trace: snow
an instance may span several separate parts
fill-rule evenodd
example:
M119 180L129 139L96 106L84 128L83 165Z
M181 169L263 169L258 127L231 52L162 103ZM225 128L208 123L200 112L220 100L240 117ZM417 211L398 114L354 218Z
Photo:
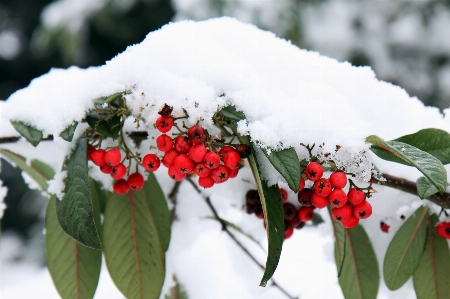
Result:
M300 143L322 145L321 151L333 153L337 145L343 146L334 156L343 167L349 167L357 158L362 166L354 170L361 181L366 181L372 160L380 171L415 181L421 174L408 167L383 161L371 153L364 141L367 136L374 134L388 140L426 128L432 127L450 131L449 113L444 117L437 108L426 107L416 98L411 97L401 88L379 80L369 67L358 67L298 48L271 33L229 18L220 18L201 22L185 21L170 24L148 35L142 43L131 46L101 67L56 69L32 81L28 87L13 93L6 103L0 103L0 137L11 135L9 119L27 121L45 133L55 135L55 142L42 142L35 149L23 139L16 144L2 146L32 159L37 158L47 163L59 173L51 185L50 191L57 193L61 188L61 164L72 146L57 135L74 121L81 122L87 111L93 107L92 99L130 89L125 99L135 118L139 115L144 119L137 130L131 119L124 125L125 131L148 130L150 138L142 143L140 153L155 145L154 139L158 134L153 125L158 116L156 112L166 103L174 107L174 114L180 116L186 110L189 115L187 126L198 122L214 134L211 116L221 107L232 105L245 113L247 120L238 123L238 131L247 134L261 146L277 149L293 146L300 159L308 159L308 153ZM274 287L258 288L262 272L221 232L219 224L205 218L212 215L201 198L187 182L181 185L177 206L177 221L173 224L171 245L167 253L168 278L174 272L192 298L284 298ZM341 294L337 282L329 217L322 211L325 222L318 227L308 227L296 232L285 244L279 268L274 278L291 292L305 298L339 298ZM372 217L362 222L372 240L381 266L385 250L402 221L397 214L399 210L408 217L422 202L417 197L376 185L378 191L370 201L375 208ZM265 231L260 220L245 214L242 208L246 191L254 186L251 170L244 168L234 180L204 191L204 196L210 196L220 215L250 233L265 246ZM262 175L272 184L287 184L259 152ZM382 283L379 298L413 298L410 284L392 294ZM167 178L166 169L162 168L155 173L167 195L173 183ZM38 286L31 280L4 292L12 299L18 289L31 289ZM89 173L110 189L112 180L93 167ZM245 244L251 248L257 259L264 263L266 254L247 240ZM391 228L387 235L379 230L380 221L390 222ZM80 136L87 124L77 127L76 136ZM48 275L43 273L42 284L49 284ZM295 195L290 191L290 201L295 203ZM131 140L127 139L128 146L133 148Z
M61 201L64 195L63 189L64 191L64 180L67 176L67 171L61 171L56 174L52 180L48 181L48 187L47 191L52 194L56 195L56 197Z
M1 220L4 214L4 210L6 209L6 205L4 202L4 200L6 197L8 189L4 186L2 186L3 184L2 180L0 180L0 218ZM1 162L0 164L0 169L1 167Z

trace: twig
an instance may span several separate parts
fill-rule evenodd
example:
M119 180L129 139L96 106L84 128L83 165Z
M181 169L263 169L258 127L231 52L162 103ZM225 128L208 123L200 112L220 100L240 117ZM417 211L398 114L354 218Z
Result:
M21 136L15 137L17 136L12 136L8 137L0 137L0 144L7 143L15 143L21 138L22 138ZM48 135L48 136L42 139L41 141L53 141L53 135Z
M230 237L247 255L250 259L264 271L264 266L257 261L255 257L249 252L247 248L245 248L241 242L228 230L228 226L227 225L219 216L216 210L212 204L209 197L205 197L202 193L198 186L190 179L192 178L186 177L187 180L194 188L205 200L208 206L214 215L215 218L221 223L222 229L225 233L227 233ZM271 285L277 288L289 298L292 299L298 299L298 297L294 297L292 296L285 290L275 282L273 278L272 277L271 284Z
M181 182L175 182L175 183L171 191L168 195L169 200L170 200L173 205L173 207L171 211L171 217L172 221L173 221L177 219L176 215L176 211L177 195Z

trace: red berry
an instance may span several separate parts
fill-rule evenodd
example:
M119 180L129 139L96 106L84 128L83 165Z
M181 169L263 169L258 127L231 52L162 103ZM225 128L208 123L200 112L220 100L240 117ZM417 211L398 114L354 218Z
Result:
M224 164L227 168L232 169L234 169L239 168L241 160L241 158L239 154L235 151L228 151L223 157Z
M309 180L314 181L318 180L322 177L323 173L323 167L319 164L315 162L310 162L306 168L305 173L305 174Z
M348 196L348 201L353 205L358 205L365 201L365 193L361 190L355 188L351 188L348 193L347 198Z
M260 198L259 193L257 190L251 189L253 190L249 190L246 194L246 202L248 205L252 205L252 206L260 202Z
M293 204L289 203L284 203L283 206L284 214L284 218L285 220L290 221L293 219L297 216L297 210L295 206Z
M158 150L165 152L169 151L173 146L173 139L169 136L165 134L163 134L158 137L157 136L156 142Z
M325 178L320 178L322 179L317 180L314 185L314 191L319 195L325 197L329 195L332 191L332 186L329 180Z
M174 160L173 162L173 166L178 172L188 174L186 173L190 173L194 168L194 163L187 155L183 154L179 154Z
M329 197L323 197L317 194L318 193L313 193L311 197L311 204L317 208L321 209L327 207L327 206L329 203Z
M250 146L246 144L241 144L236 147L236 152L240 155L242 159L248 158L250 155L252 150Z
M206 166L206 165L202 163L198 163L194 165L195 173L200 177L205 177L210 175L211 171L211 169L207 167Z
M92 161L91 154L96 150L94 146L90 145L88 145L87 153L87 157L90 161L91 159Z
M332 191L329 196L329 203L335 208L339 208L345 205L347 201L347 196L343 190L341 189L336 189Z
M358 205L353 206L353 215L357 218L361 219L365 219L371 216L372 212L372 207L369 202L365 201L364 202Z
M207 151L206 147L202 144L197 144L199 145L193 145L189 150L188 154L191 159L195 162L203 162L204 156L206 155Z
M229 172L228 168L222 165L219 165L217 168L213 169L212 170L210 176L216 184L217 183L222 183L228 180L229 176Z
M388 231L390 227L390 226L385 223L382 221L380 223L380 227L381 231L386 232L384 233L388 233Z
M127 182L130 189L135 190L139 190L143 188L144 184L144 180L143 176L139 173L132 173L128 178Z
M302 221L297 217L296 217L290 221L291 226L297 229L301 229L305 224L306 223Z
M169 131L172 128L173 124L173 120L171 117L165 116L160 116L156 121L156 126L159 131L163 133L165 133Z
M206 188L211 188L214 184L214 180L209 176L205 176L207 177L199 177L199 178L198 182L200 186Z
M331 174L329 179L332 186L337 189L341 189L345 187L347 183L347 177L344 172L335 172Z
M168 173L169 177L178 182L182 181L186 176L186 175L187 174L178 172L174 166L170 166L168 169Z
M154 154L149 154L145 155L142 161L142 164L144 168L148 171L153 172L157 170L159 168L160 164L160 159Z
M127 183L124 179L121 179L114 183L113 188L114 193L119 194L127 194L129 190L129 187Z
M188 137L190 141L194 144L202 144L206 139L206 134L205 130L201 127L197 125L193 125L188 131Z
M222 156L229 152L234 151L236 150L231 146L226 145L222 147L219 151L219 155Z
M162 162L164 166L168 168L172 165L173 165L174 159L180 154L174 149L170 149L172 150L167 151L163 157Z
M127 170L125 166L121 163L117 165L112 167L110 173L111 177L117 180L119 180L123 178L126 174Z
M237 169L229 169L229 178L235 178L237 175L239 171L239 168L235 168Z
M280 188L279 191L280 191L282 203L286 202L288 198L288 194L286 190L282 188Z
M102 149L97 149L99 150L94 150L91 154L91 159L94 164L98 166L103 166L105 163L104 158L106 151Z
M345 205L340 208L333 208L332 211L332 216L335 220L343 222L349 220L352 215L352 209L350 206L346 205Z
M109 150L105 153L104 158L105 163L111 166L115 166L119 164L121 161L121 154L119 149L118 148L114 148Z
M110 174L112 167L109 165L107 164L105 164L101 166L100 169L103 173L108 174Z
M436 231L438 235L444 238L449 238L446 236L450 236L450 230L447 234L446 230L447 230L449 226L449 222L439 222L436 227Z
M211 169L213 169L217 168L220 164L220 156L216 153L211 151L207 153L204 158L204 164Z
M303 206L311 206L311 198L314 192L310 189L309 188L305 188L299 192L297 193L299 203Z
M358 225L359 223L359 219L355 217L352 215L347 221L343 222L340 223L342 224L344 228L352 228Z
M301 177L300 182L299 191L298 189L299 192L302 191L305 185L305 181L303 177Z
M284 238L285 240L289 238L293 235L293 226L289 225L288 229L284 232Z
M180 154L183 153L187 153L189 150L191 146L191 144L189 141L188 137L185 135L181 135L175 139L175 148Z
M311 207L300 207L298 211L298 217L302 222L306 222L312 220L314 217L314 209Z

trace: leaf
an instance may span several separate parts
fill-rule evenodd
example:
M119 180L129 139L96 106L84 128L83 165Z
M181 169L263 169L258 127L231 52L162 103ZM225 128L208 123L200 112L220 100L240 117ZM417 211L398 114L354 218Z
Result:
M54 172L52 168L45 164L37 160L32 160L29 166L27 163L25 158L8 150L4 149L0 149L0 155L4 157L7 160L13 163L18 167L24 172L28 174L39 186L42 190L46 191L48 187L47 181L53 178Z
M60 133L60 137L65 140L69 142L71 142L73 138L74 134L78 124L79 123L75 121L74 123L73 123L68 127Z
M346 229L334 219L331 221L340 227L335 230L341 230L341 234L344 238L345 253L339 278L339 283L341 287L343 294L346 299L373 299L377 298L377 294L380 282L380 276L377 259L372 245L368 236L363 227L359 225L351 229ZM338 267L339 266L338 259L336 259Z
M414 288L418 299L441 299L448 298L450 291L450 253L447 241L441 237L438 236L434 228L439 220L437 216L434 214L428 217L428 235L423 254L413 276Z
M231 123L235 123L241 120L245 119L245 114L241 111L237 111L235 107L236 106L225 106L227 107L223 107L219 112L218 110L217 115L219 115L225 117Z
M166 294L164 297L164 299L188 299L188 296L184 288L180 283L176 281L176 284L170 290L170 294Z
M96 113L92 111L86 116L86 120L91 128L95 129L97 132L108 137L113 138L117 138L119 134L120 130L120 117L118 116L114 116L103 119L100 118L97 113Z
M53 195L50 199L47 208L45 221L46 237L46 250L47 266L55 286L58 292L63 299L68 298L93 298L98 283L101 266L101 251L88 248L79 244L67 235L60 226L56 214L56 197Z
M345 228L338 222L333 219L331 215L331 208L329 204L327 207L330 217L332 221L333 230L335 238L335 256L336 264L338 272L338 278L340 275L342 270L344 258L345 258L346 240Z
M32 126L28 125L21 121L17 121L11 120L11 123L15 130L22 136L26 139L35 147L39 144L43 137L43 134L41 130L39 130Z
M323 218L317 213L316 214L315 212L314 217L312 220L312 225L317 226L319 224L324 222Z
M270 151L270 155L266 149L262 149L263 152L274 167L283 177L287 182L291 190L297 193L299 189L301 172L300 166L300 162L294 148L290 147L279 151Z
M101 249L100 242L93 217L93 210L91 200L91 191L88 173L87 160L87 139L79 138L76 143L76 146L72 153L66 157L62 170L67 172L64 182L63 198L57 202L57 212L58 220L61 226L66 233L80 243L88 247L96 249Z
M435 186L425 177L421 177L417 180L416 184L417 188L417 192L420 198L423 199L427 198L439 192Z
M386 142L377 136L373 135L366 138L366 142L368 142L378 146L391 153L415 167L424 174L427 179L438 189L441 194L444 193L447 185L447 174L445 169L441 162L438 159L423 151L405 143L394 141L388 141Z
M142 298L154 299L159 298L165 275L165 258L163 246L155 218L149 203L152 199L152 194L143 189L139 191L132 191L127 195L119 195L108 193L103 224L102 243L107 266L112 279L120 291L129 299Z
M104 104L105 103L110 103L114 101L123 97L123 95L129 93L126 91L120 91L111 95L98 98L93 100L94 103L100 105Z
M383 273L384 271L384 279L388 288L391 290L397 290L413 275L419 263L423 252L426 239L427 219L429 208L422 206L416 210L412 216L407 220L397 232L388 247L384 260Z

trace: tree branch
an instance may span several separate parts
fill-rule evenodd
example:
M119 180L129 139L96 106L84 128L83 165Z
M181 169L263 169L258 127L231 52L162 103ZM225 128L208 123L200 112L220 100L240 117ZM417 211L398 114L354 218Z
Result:
M243 250L250 259L264 271L264 266L261 264L259 262L237 238L228 230L228 226L222 218L220 218L216 210L212 204L209 197L205 197L202 193L198 186L192 181L190 177L186 177L187 180L194 188L205 200L208 206L212 212L216 220L220 222L222 226L222 230L229 235L232 240ZM272 277L271 285L277 288L289 298L292 299L298 299L298 297L293 297L285 290L275 282Z

